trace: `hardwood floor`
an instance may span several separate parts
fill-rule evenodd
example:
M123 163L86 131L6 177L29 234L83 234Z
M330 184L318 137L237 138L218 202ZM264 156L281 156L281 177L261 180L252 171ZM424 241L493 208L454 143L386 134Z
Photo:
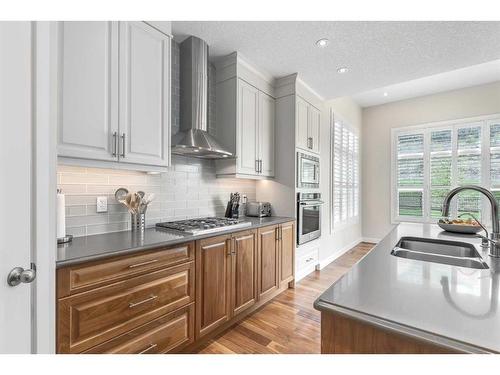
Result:
M313 302L324 290L348 271L353 265L373 248L374 244L368 243L360 243L322 270L313 272L297 283L295 289L289 289L230 329L214 339L205 344L197 353L211 354L284 353L320 353L320 313L313 308Z

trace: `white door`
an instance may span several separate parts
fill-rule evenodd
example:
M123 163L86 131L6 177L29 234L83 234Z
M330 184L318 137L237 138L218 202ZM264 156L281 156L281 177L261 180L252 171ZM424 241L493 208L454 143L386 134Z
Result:
M170 37L143 22L120 22L120 29L120 161L126 162L159 166L169 166L170 128Z
M300 148L309 149L308 128L308 103L303 100L298 96L296 99L296 124L297 128L296 133L296 146Z
M258 106L258 98L259 90L240 79L238 82L238 142L239 144L237 148L239 152L238 157L238 173L256 175L258 168Z
M57 38L58 103L58 156L110 161L117 160L118 132L118 22L89 21L91 22L70 21L72 22L58 22Z
M321 112L310 104L309 109L309 121L308 134L310 141L309 145L312 152L319 153L320 151L320 128Z
M260 169L263 176L274 177L275 159L275 100L270 96L262 92L259 92L259 114L260 118L259 127L259 152L261 163Z
M33 284L21 283L16 286L9 286L6 281L10 271L17 267L30 269L32 234L31 220L33 179L32 175L32 126L33 122L32 69L32 24L28 22L0 22L0 90L0 193L3 198L3 214L0 219L0 236L1 240L0 251L0 354L9 353L28 353L32 352L31 299L31 289Z

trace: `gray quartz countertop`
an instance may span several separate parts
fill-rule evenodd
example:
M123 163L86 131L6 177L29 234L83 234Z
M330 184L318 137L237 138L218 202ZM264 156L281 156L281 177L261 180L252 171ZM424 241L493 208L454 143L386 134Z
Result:
M466 352L477 353L500 352L500 311L498 311L500 262L497 258L492 258L479 246L481 241L475 236L456 235L442 231L436 224L399 224L345 275L322 294L315 302L315 308L321 311L334 312L367 322L388 330L403 333L447 347ZM490 269L473 269L401 258L391 255L391 251L402 236L433 238L473 243Z
M296 220L294 218L286 217L267 217L261 218L249 217L245 217L241 220L251 222L251 226L235 229L230 227L226 230L214 233L210 233L201 235L190 235L159 228L148 228L141 234L137 232L127 231L88 236L74 238L73 241L67 244L58 245L57 250L57 260L56 264L57 268L89 261L146 250L161 246L167 246L239 231L253 229L265 226L283 223Z

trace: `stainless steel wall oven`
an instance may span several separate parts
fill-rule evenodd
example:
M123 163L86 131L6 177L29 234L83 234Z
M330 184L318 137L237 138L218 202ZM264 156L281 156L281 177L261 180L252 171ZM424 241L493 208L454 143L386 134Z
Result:
M321 207L324 202L321 199L321 193L302 192L297 194L297 219L298 223L297 238L297 242L299 245L320 237L321 235Z

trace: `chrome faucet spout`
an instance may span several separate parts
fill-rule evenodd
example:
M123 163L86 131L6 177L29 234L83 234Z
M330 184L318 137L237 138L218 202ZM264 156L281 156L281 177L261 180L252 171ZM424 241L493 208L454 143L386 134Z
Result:
M479 192L483 194L489 200L491 208L492 230L490 237L493 241L490 247L490 256L496 257L500 257L500 225L498 215L499 207L497 201L495 197L491 191L480 186L474 185L464 185L451 190L444 199L442 207L442 217L449 217L450 203L453 197L458 193L465 190L471 190Z

